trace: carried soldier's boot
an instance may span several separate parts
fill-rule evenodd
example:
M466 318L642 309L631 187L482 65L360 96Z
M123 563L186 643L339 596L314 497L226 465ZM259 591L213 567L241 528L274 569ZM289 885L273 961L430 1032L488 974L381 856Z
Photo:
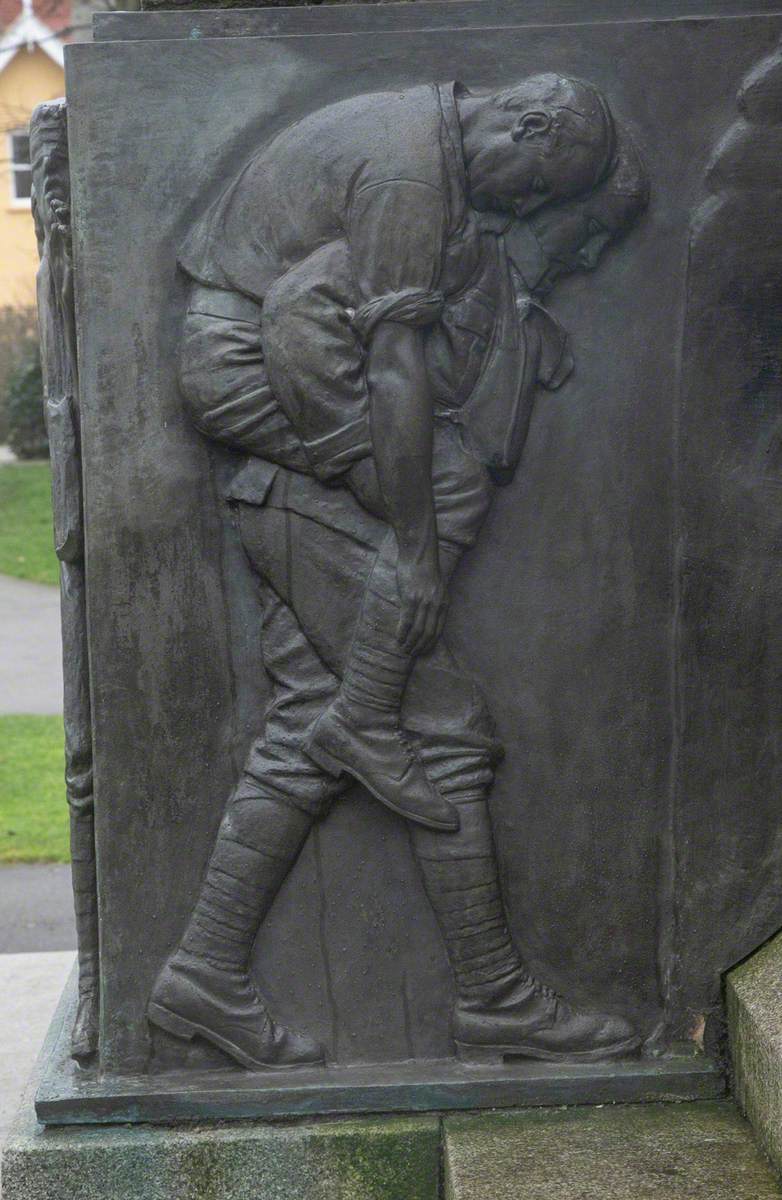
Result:
M641 1044L630 1024L620 1017L574 1007L532 976L520 958L509 932L499 885L492 832L486 803L483 794L463 795L459 800L460 830L455 834L432 834L420 829L411 830L413 845L422 871L425 887L442 931L457 988L452 1030L458 1055L466 1061L502 1061L506 1056L548 1060L593 1061L630 1054Z
M338 696L314 725L305 747L307 754L326 771L336 776L346 772L360 782L389 809L419 824L438 830L458 829L458 814L430 782L418 753L400 726L401 703L414 658L400 649L398 631L399 609L371 590L371 579Z
M86 1062L94 1056L98 1049L99 1017L99 956L94 827L92 808L85 810L71 808L70 821L71 868L78 954L78 1006L71 1034L71 1055L81 1062Z
M249 974L249 961L258 928L297 857L311 826L311 819L304 813L274 797L252 797L230 805L221 825L202 889L180 946L164 966L153 987L147 1012L150 1022L173 1035L188 1040L196 1036L206 1039L248 1069L279 1069L323 1063L323 1048L308 1036L275 1023Z

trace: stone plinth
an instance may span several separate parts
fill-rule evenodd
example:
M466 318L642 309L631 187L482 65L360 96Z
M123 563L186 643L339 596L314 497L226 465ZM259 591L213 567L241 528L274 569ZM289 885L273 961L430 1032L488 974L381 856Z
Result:
M734 1088L738 1102L752 1124L763 1146L777 1167L782 1167L782 934L779 934L727 976L728 1017L733 1060Z
M546 1200L550 1197L576 1197L580 1200L770 1200L782 1196L782 1187L753 1140L751 1130L729 1101L690 1104L561 1109L448 1118L445 1133L445 1200Z
M33 1100L43 1064L51 1054L58 1021L50 1031L2 1153L2 1200L161 1200L323 1200L438 1200L441 1146L440 1119L428 1116L353 1119L278 1124L256 1121L221 1123L182 1123L178 1125L42 1126L35 1119Z
M3 1200L178 1200L343 1200L438 1200L440 1138L439 1121L434 1117L376 1118L277 1126L258 1122L163 1126L43 1127L35 1122L30 1094L3 1153Z

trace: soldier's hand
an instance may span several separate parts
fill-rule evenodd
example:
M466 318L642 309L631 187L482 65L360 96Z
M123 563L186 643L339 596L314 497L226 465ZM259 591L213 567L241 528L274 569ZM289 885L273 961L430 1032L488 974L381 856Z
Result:
M415 656L420 655L433 646L442 631L446 613L447 595L440 574L436 548L420 555L400 554L397 565L397 581L401 605L398 633L403 651Z

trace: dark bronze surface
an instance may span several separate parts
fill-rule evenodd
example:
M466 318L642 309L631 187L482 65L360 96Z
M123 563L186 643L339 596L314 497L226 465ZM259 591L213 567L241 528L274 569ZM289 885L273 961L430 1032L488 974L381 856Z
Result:
M294 1112L305 1075L337 1080L350 1106L372 1106L368 1082L416 1107L502 1103L509 1076L530 1080L527 1100L560 1094L550 1080L577 1077L576 1100L606 1098L607 1079L660 1078L658 1060L509 1067L502 1055L531 1046L513 1032L530 1014L526 970L568 998L537 990L541 1027L581 1031L563 1050L598 1057L637 1030L647 1055L700 1034L720 1009L720 973L780 926L776 729L778 538L773 512L780 341L776 335L778 103L756 74L782 33L782 16L711 6L708 12L556 7L547 25L538 9L454 2L350 9L207 14L107 15L96 43L67 50L79 328L103 997L97 1106L126 1079L164 1079L170 1113L183 1081L225 1076L255 1091L252 1112ZM586 203L623 175L613 157L580 190L598 270L532 278L529 232L543 249L566 210L550 203L508 227L485 228L526 285L507 293L540 358L522 347L515 361L552 367L516 377L519 438L485 448L488 412L513 376L509 354L496 389L469 388L461 428L471 458L492 468L492 498L448 587L447 657L416 653L437 635L438 597L403 654L386 712L416 735L418 761L427 766L427 724L493 744L482 775L454 834L432 828L449 816L411 788L408 824L374 769L369 792L340 783L292 805L305 819L287 824L271 796L262 831L275 871L259 866L259 843L236 834L237 802L257 804L259 791L234 791L271 695L262 654L282 705L309 703L308 729L347 679L355 701L357 668L398 635L380 617L354 642L363 590L387 527L360 470L346 487L342 461L313 457L312 388L286 392L319 357L280 330L308 292L298 268L314 248L263 273L242 248L229 265L192 257L193 231L206 230L207 259L228 234L219 195L276 135L346 99L461 79L480 96L546 71L589 81L609 106L636 198L621 245L604 245ZM208 392L232 354L256 364L258 387L285 411L274 452L225 435ZM427 371L444 380L449 363L431 346L454 301L436 276L382 311L380 329L426 327ZM507 968L508 990L465 977L461 923L446 897L470 886L484 890L488 955ZM277 1067L324 1052L329 1065L248 1075L192 1033L238 1049L214 1013L263 1012L278 1024L238 1050L250 1061ZM354 262L335 251L319 281L336 292L357 336L376 343L377 295L349 296ZM365 770L370 732L333 732L325 748L295 737L322 790L333 766ZM204 1024L206 974L224 917L237 951ZM179 943L189 957L152 997L180 1021L149 1026L146 1004ZM74 1076L55 1085L69 1119L87 1120L90 1109ZM258 217L272 228L296 207L280 179L280 214L266 198ZM211 875L205 873L224 810L237 851L218 842ZM299 635L313 652L305 672L287 673ZM197 359L221 319L227 354ZM431 472L446 475L452 449L437 435ZM371 430L347 464L379 461ZM233 309L210 313L200 292L217 286ZM419 225L391 220L387 230L403 249ZM505 343L496 293L488 344ZM465 1057L494 1056L487 1066L455 1063L453 1033ZM505 749L487 805L495 738ZM228 879L229 908L215 899L217 879ZM439 1079L450 1099L421 1101ZM546 134L535 122L519 129L519 140ZM592 1028L568 1010L606 1015ZM302 171L299 191L326 185ZM397 564L379 554L386 586ZM244 962L261 918L248 980ZM602 1041L613 1020L627 1035Z
M706 1100L722 1096L726 1085L721 1071L705 1057L686 1049L661 1058L586 1065L516 1062L501 1068L466 1066L449 1058L422 1063L404 1062L379 1066L351 1066L283 1072L185 1069L152 1074L99 1076L74 1064L69 1051L69 1030L75 1006L76 977L68 985L53 1024L60 1030L50 1060L43 1073L36 1099L36 1114L45 1124L193 1121L214 1118L280 1118L370 1112L445 1111L485 1107L496 1108L594 1103Z
M86 617L86 583L80 423L67 132L67 106L63 99L43 103L35 109L29 126L33 184L32 207L41 262L37 277L37 299L44 386L44 409L51 463L55 550L59 559L63 661L66 796L69 807L71 866L79 963L79 1005L72 1032L72 1053L82 1061L91 1060L98 1050L99 937L97 908L88 635Z

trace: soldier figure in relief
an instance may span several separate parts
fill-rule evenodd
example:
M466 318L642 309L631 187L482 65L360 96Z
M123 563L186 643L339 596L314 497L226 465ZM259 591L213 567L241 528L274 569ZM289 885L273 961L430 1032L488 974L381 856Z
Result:
M70 215L70 188L66 100L39 103L32 115L29 129L32 176L31 204L40 258L37 280L38 319L44 384L44 409L50 452L55 551L59 559L63 662L66 795L70 814L70 851L78 952L78 1006L71 1034L72 1057L87 1063L98 1050L99 956L93 786L91 713L89 687L79 402Z
M534 298L563 272L589 266L646 202L643 171L629 146L620 147L606 102L590 84L543 74L492 96L474 96L457 84L362 96L321 109L280 134L258 154L190 232L179 261L190 282L181 343L180 380L188 411L201 432L252 456L230 488L248 558L265 584L264 657L276 694L224 816L202 890L181 943L158 976L149 1005L149 1020L179 1037L204 1036L246 1067L287 1067L324 1060L314 1040L275 1023L247 973L254 937L313 824L353 779L412 824L413 847L444 936L457 987L453 1034L461 1056L599 1059L632 1051L639 1041L623 1018L575 1008L528 973L506 925L486 800L499 750L485 703L441 640L448 581L460 557L478 536L495 484L509 482L521 455L537 390L562 384L571 366L564 332ZM293 594L291 560L298 548L314 592L330 587L327 606Z

